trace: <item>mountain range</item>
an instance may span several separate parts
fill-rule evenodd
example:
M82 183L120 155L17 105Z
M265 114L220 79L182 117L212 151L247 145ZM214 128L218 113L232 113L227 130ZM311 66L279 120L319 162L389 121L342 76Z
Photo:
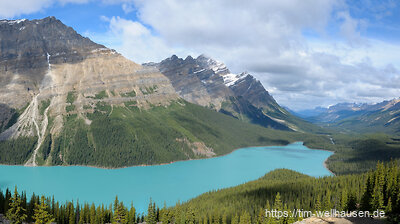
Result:
M285 144L298 139L297 133L320 130L319 128L292 115L278 104L257 79L248 73L232 74L224 64L202 54L195 59L190 56L184 59L173 56L158 63L137 64L127 59L114 50L95 43L79 34L52 16L38 20L0 20L0 162L9 164L42 165L87 165L109 167L117 167L134 165L167 163L171 161L210 157L227 153L237 148L254 145Z
M318 107L314 110L310 110L297 112L297 114L307 120L325 127L333 128L340 131L362 133L368 133L381 132L394 135L398 135L400 132L400 99L393 99L374 104L360 103L341 103L325 108Z

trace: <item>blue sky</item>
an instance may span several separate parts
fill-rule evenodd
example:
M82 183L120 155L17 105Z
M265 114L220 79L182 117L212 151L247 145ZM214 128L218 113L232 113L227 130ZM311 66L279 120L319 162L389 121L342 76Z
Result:
M65 24L74 28L78 32L82 34L88 31L93 32L97 32L99 33L108 31L108 23L102 21L101 16L111 17L114 16L120 16L132 20L137 20L135 13L125 13L120 5L116 4L106 4L99 2L89 2L84 4L75 4L71 3L63 4L53 4L52 6L30 14L24 14L14 17L14 19L20 19L24 18L29 19L40 19L49 16L54 16Z
M232 72L237 73L248 71L259 79L279 103L294 109L302 109L317 106L326 106L341 102L373 102L400 97L400 40L400 3L394 0L358 0L353 1L337 0L279 0L255 0L248 2L237 0L194 0L190 1L170 0L0 0L0 17L7 19L38 19L49 16L54 16L83 35L116 50L135 62L159 61L174 54L184 57L190 54L194 56L204 53L227 64Z

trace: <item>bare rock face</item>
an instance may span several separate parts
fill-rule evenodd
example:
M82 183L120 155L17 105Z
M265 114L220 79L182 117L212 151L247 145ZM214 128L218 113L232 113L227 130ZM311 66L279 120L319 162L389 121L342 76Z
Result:
M255 79L251 74L243 73L238 76L242 77L233 84L230 87L236 95L242 96L250 102L257 107L266 108L272 111L279 110L279 106L274 99L263 86L259 80Z
M79 35L71 28L66 26L52 16L41 20L0 20L0 84L2 88L0 91L0 100L14 107L22 107L38 89L43 79L49 68L49 64L76 63L81 62L86 58L92 55L92 50L104 48L104 46L95 43ZM18 98L12 96L18 96Z
M232 74L225 64L204 55L200 55L195 59L189 56L185 59L178 58L174 54L173 56L158 63L145 64L149 67L156 67L165 75L169 78L174 88L181 97L190 102L200 105L209 107L223 113L234 117L238 119L247 120L253 123L266 127L283 130L291 130L288 126L279 120L275 119L265 112L281 113L280 107L269 93L265 89L260 82L248 73L236 74Z
M37 150L48 132L55 136L62 130L65 115L75 114L85 119L85 113L92 111L97 102L101 102L106 104L123 106L125 102L135 101L138 107L146 108L150 105L167 105L178 97L168 78L153 68L145 68L131 61L114 51L83 37L54 17L49 17L39 20L0 20L0 140L2 140L24 136L38 136ZM14 115L16 110L21 110L17 122ZM35 164L35 158L31 159L30 163Z
M0 133L2 132L11 126L16 122L17 117L17 112L15 109L11 108L5 104L0 104Z
M164 60L157 64L153 64L165 75L170 79L173 86L178 94L183 98L188 101L199 105L211 107L218 109L220 109L223 101L230 96L234 95L232 91L228 87L224 85L223 77L218 74L212 68L207 65L205 65L201 58L194 59L189 55L185 60L174 55L173 56Z

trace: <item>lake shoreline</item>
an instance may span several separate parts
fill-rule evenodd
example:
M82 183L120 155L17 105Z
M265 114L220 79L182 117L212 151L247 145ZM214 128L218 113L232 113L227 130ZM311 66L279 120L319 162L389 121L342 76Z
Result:
M178 160L164 163L154 164L144 164L128 166L116 167L95 166L91 165L61 165L49 166L45 165L39 166L26 166L22 164L0 164L0 165L7 166L14 166L35 167L85 167L103 169L108 170L125 169L123 168L137 167L158 166L169 165L174 163L181 162L197 160L202 160L207 159L216 158L229 155L236 151L240 149L252 148L273 147L283 147L296 143L301 142L303 146L307 147L311 150L319 150L323 151L334 152L329 150L323 149L319 149L309 148L308 146L304 145L304 142L300 141L296 141L290 143L286 145L277 145L255 146L249 146L240 148L236 148L230 152L225 154L213 156L214 157L202 158L190 159L182 160ZM336 176L328 167L326 163L329 157L323 162L323 166L333 175Z
M329 169L327 163L327 161L329 157L328 158L324 160L323 165L333 176L336 176L336 174Z
M303 144L303 145L312 150L319 150L323 151L332 152L333 154L326 159L324 160L323 165L325 168L326 169L334 176L336 176L336 175L333 171L328 168L327 159L328 161L329 157L333 156L335 152L330 150L322 149L316 149L310 148L307 146Z
M100 205L103 203L108 204L112 202L116 195L127 203L134 202L137 211L146 211L150 197L155 199L158 204L165 202L169 205L174 205L178 201L186 201L196 197L201 194L219 189L224 189L259 179L268 173L278 169L289 169L313 177L331 176L331 174L323 165L324 160L332 154L326 152L310 149L299 142L292 143L288 145L278 146L256 146L236 149L229 153L230 155L214 159L203 159L196 161L185 160L185 163L170 162L166 164L177 163L173 165L167 166L156 165L152 166L146 165L130 167L126 169L102 169L91 166L54 166L31 168L32 167L14 165L2 166L0 172L8 173L3 180L2 188L17 186L29 195L34 194L54 195L57 201L76 200Z

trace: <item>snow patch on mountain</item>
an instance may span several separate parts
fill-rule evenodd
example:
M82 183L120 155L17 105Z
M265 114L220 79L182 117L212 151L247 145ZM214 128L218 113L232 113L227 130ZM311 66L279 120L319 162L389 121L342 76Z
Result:
M231 73L225 64L202 54L197 59L197 61L201 63L203 67L205 67L208 69L212 70L214 73L223 77L224 83L227 87L233 86L235 83L241 80L247 76L248 75L250 75L246 72L239 74L235 74Z
M220 62L202 54L203 55L198 56L198 57L196 60L204 67L206 67L214 71L214 73L221 75L221 74L225 74L230 73L228 69L224 63Z
M0 20L0 24L8 23L9 25L18 24L22 22L26 21L26 19L19 19L17 20Z
M224 84L229 87L233 85L239 81L239 82L245 78L246 76L247 78L248 73L245 72L238 75L239 74L233 74L231 73L223 75L222 76L224 80Z

